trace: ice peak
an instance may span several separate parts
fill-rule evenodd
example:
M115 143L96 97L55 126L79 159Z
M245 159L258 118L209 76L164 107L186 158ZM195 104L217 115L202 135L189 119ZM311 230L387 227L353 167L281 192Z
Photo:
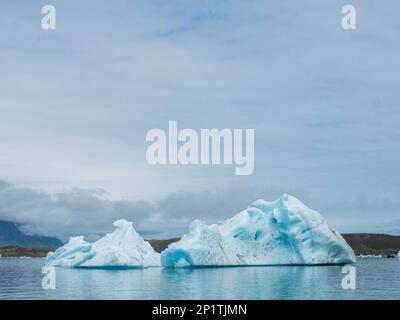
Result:
M260 209L260 210L265 212L267 208L269 208L271 206L271 202L265 201L267 200L259 199L255 201L248 207L251 208L255 208Z
M285 193L280 197L280 198L275 201L278 203L280 203L286 207L287 209L292 210L300 209L303 210L310 210L304 203L297 198L289 194Z
M280 204L284 206L289 208L298 207L307 208L302 202L295 197L287 193L283 193L279 198L274 201L270 202L262 199L259 199L252 203L249 207L250 208L256 208L261 210L265 212L271 208L273 206Z
M75 247L79 245L84 245L88 244L88 242L84 240L84 236L76 236L74 237L70 237L68 242L65 245L65 247Z
M294 197L287 193L283 193L280 198L280 199L285 200L289 200L290 198L294 198Z
M300 202L301 204L301 201L295 197L287 193L285 193L280 196L279 200L286 202Z
M119 229L130 229L130 228L134 229L133 227L133 223L128 221L124 219L121 219L114 222L113 221L113 225Z

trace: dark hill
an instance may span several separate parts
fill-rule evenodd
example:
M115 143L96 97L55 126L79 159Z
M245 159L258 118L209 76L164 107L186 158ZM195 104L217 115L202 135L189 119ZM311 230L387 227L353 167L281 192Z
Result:
M341 234L354 251L356 255L364 254L365 255L375 254L376 255L390 255L397 254L400 250L400 236L396 236L384 234L358 233L353 233L349 234Z
M8 246L31 247L40 248L57 247L62 246L62 242L56 238L34 235L28 235L20 231L17 224L10 222L0 220L0 246Z

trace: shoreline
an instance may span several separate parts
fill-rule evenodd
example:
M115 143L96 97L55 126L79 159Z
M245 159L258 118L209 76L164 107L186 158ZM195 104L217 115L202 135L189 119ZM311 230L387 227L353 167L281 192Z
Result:
M350 233L348 234L342 234L343 237L353 250L355 254L358 258L364 258L368 257L379 258L397 258L400 251L400 236L389 235L385 234L361 233ZM24 247L9 245L0 246L0 258L14 257L17 258L35 258L46 257L47 253L54 251L58 248L54 247ZM157 240L147 240L152 246L155 251L159 253L166 249L170 243L179 241L179 238L171 238L173 239Z

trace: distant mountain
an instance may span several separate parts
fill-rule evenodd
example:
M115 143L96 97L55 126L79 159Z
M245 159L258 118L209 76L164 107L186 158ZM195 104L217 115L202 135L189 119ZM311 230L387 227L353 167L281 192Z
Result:
M27 235L19 230L18 225L14 223L0 220L0 246L8 246L31 247L58 247L63 245L59 239L55 238L42 236L32 235Z

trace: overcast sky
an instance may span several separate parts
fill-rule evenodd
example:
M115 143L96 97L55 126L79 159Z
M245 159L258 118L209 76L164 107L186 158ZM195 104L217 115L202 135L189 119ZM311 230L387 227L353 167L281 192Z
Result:
M50 1L57 9L57 28L54 32L41 30L41 6L50 2L17 0L1 3L0 16L0 219L26 223L27 231L64 237L71 234L106 232L116 218L129 218L144 236L163 237L182 234L194 217L217 222L233 215L258 198L272 200L284 192L290 193L321 213L340 231L360 231L400 233L400 105L400 4L397 0L371 1L350 0L357 10L357 31L344 31L340 25L342 1L162 1L58 1ZM179 128L255 128L255 170L252 176L235 176L233 166L149 166L146 161L146 132L152 128L167 129L168 120L177 120Z

